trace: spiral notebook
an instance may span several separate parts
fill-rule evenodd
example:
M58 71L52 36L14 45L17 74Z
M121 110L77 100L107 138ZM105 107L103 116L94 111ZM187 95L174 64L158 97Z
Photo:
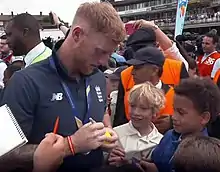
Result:
M14 150L26 144L28 141L19 125L16 120L10 109L7 105L4 105L0 107L0 137L1 135L0 144L0 156L2 156L13 151Z

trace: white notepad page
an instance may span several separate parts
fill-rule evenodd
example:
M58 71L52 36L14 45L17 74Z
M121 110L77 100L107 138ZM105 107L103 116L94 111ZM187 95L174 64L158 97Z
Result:
M0 107L0 156L2 156L22 146L28 142L28 141L24 134L19 125L15 119L12 113L7 105L4 105Z

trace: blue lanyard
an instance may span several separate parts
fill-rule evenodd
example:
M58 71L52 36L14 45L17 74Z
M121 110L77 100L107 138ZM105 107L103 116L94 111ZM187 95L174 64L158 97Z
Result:
M86 95L87 109L87 113L85 117L84 116L84 120L80 119L83 117L79 117L74 101L74 99L70 90L68 86L67 85L60 76L59 74L53 58L53 56L51 56L50 58L49 56L49 61L52 68L55 69L56 72L59 78L64 91L67 97L72 109L73 115L75 117L76 117L82 121L83 123L84 124L88 122L89 122L90 115L89 110L90 110L91 96L90 85L88 80L90 79L88 78L86 78ZM74 119L75 121L75 118Z

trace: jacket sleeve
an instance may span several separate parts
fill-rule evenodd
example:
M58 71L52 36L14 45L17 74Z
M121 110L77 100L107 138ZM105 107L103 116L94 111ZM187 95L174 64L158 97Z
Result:
M126 117L125 111L124 100L125 92L124 94L124 90L121 79L119 83L118 94L116 106L116 109L114 118L113 123L113 127L114 127L127 123L128 121Z
M28 139L31 132L34 117L34 113L35 107L38 101L38 97L37 90L33 83L31 78L29 78L21 71L15 73L10 80L6 88L5 89L2 99L1 104L7 104L11 110L16 119L23 131Z
M187 71L189 70L189 65L185 58L182 56L178 48L177 47L175 41L172 46L173 47L171 47L168 49L164 51L165 56L167 56L171 58L176 60L181 61L183 62Z

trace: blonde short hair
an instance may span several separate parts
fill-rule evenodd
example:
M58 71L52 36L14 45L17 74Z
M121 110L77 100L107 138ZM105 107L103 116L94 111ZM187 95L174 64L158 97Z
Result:
M151 107L155 113L159 112L162 107L163 109L165 102L165 98L164 94L162 90L157 88L152 84L149 82L144 82L146 83L135 85L131 90L129 96L129 104L134 104L138 102L140 102L144 104L146 103L150 109Z
M120 18L120 17L117 12L111 4L107 2L86 2L88 3L83 3L78 9L75 16L73 23L77 18L82 19L86 20L95 31L100 32L105 34L109 37L115 42L118 43L124 41L126 34L124 24Z

